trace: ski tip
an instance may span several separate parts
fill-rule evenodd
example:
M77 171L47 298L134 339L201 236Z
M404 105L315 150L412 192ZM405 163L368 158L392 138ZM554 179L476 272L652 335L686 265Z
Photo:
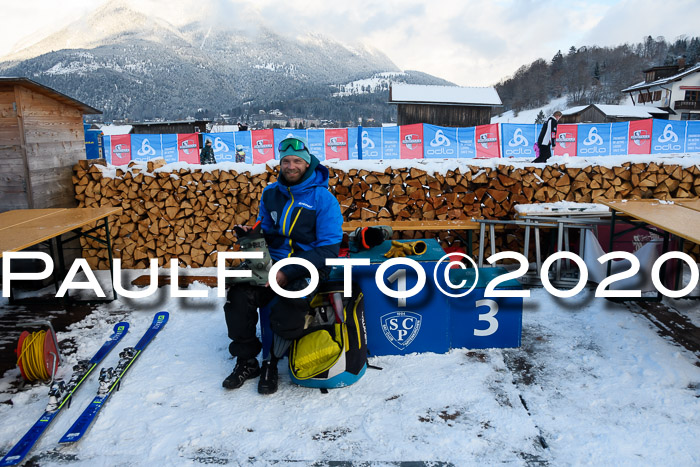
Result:
M166 311L160 311L154 316L153 323L155 324L157 323L164 324L168 321L169 317L169 313Z
M113 330L115 334L124 334L128 331L129 327L129 323L127 322L119 322L114 325L114 326Z

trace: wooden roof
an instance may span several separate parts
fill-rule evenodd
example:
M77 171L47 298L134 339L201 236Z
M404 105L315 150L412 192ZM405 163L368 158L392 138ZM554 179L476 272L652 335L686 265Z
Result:
M62 103L79 109L84 114L102 114L102 111L96 109L86 104L41 84L24 77L0 77L0 85L19 85L50 97Z

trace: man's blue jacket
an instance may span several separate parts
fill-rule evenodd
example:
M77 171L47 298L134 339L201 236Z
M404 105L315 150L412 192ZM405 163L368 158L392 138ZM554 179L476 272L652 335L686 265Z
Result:
M327 168L321 165L315 156L311 154L311 162L302 180L298 184L288 185L281 172L277 181L267 186L263 191L258 217L273 260L277 261L289 257L298 257L310 261L322 276L331 268L325 266L325 259L338 257L342 234L342 226L343 220L338 201L328 190L329 173ZM292 265L282 268L289 282L308 275L306 268L298 265Z

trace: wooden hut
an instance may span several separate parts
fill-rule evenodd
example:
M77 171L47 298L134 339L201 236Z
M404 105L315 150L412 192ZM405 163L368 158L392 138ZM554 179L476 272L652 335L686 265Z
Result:
M391 85L389 103L398 105L397 125L405 125L417 123L425 123L442 126L455 127L468 127L486 124L490 123L494 107L501 107L502 103L494 87L467 87L449 86L415 85L397 83Z
M574 107L562 111L562 116L559 123L563 124L586 123L610 123L654 118L661 119L668 119L669 115L668 111L649 106L617 105L592 104Z
M100 111L50 88L26 78L12 78L0 77L0 212L16 209L33 208L76 207L72 179L72 168L80 160L86 158L83 119L84 114L100 114Z
M183 120L179 121L167 121L145 122L133 122L129 124L133 126L132 134L185 134L207 132L208 125L212 122L208 120Z

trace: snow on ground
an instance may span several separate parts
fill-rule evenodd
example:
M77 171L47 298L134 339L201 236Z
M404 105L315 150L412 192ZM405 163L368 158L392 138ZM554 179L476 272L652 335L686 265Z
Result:
M354 386L330 391L327 395L291 384L284 361L280 363L280 390L272 396L260 396L251 380L238 390L224 390L220 383L233 368L222 309L224 298L216 298L216 290L195 282L190 290L209 290L209 298L170 298L165 287L149 298L137 300L122 299L99 307L95 313L58 336L60 341L72 340L79 344L77 353L69 356L60 371L66 378L77 358L89 358L119 320L129 320L131 328L119 347L135 344L158 310L170 311L170 321L131 368L120 389L105 406L85 438L75 445L57 447L56 442L95 394L97 379L94 374L77 394L71 407L59 416L32 452L41 465L196 465L205 463L251 465L326 465L332 461L365 461L375 465L395 465L402 461L442 462L457 465L505 464L700 465L700 368L694 355L658 336L646 319L629 312L625 306L594 298L588 290L569 300L557 299L536 288L524 304L522 345L519 349L454 350L449 353L375 357L370 361L384 370L371 370ZM18 391L11 388L19 377L19 370L10 370L0 383L0 452L6 452L42 413L47 400L46 387L38 386ZM685 311L697 323L700 311L694 303ZM117 351L105 358L105 366L117 364ZM214 270L187 270L188 275L212 274ZM125 281L146 271L127 271ZM103 284L107 279L105 272L97 272Z

